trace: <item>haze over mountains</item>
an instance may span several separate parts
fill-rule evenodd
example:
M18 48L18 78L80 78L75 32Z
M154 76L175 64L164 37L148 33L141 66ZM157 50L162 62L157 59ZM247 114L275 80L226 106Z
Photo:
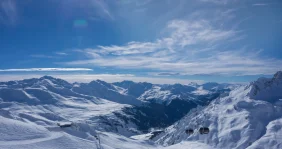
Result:
M208 83L200 85L193 83L186 85L179 84L169 85L152 84L144 82L140 83L129 81L110 83L100 80L93 81L89 83L69 83L63 80L47 76L31 79L16 81L0 82L0 123L1 127L0 148L102 148L138 148L164 148L163 146L182 148L196 147L203 148L263 148L282 148L280 131L282 127L281 115L282 109L282 72L277 72L272 79L262 78L247 85ZM197 131L200 127L210 127L210 134L200 135ZM73 126L66 128L59 128L56 124L61 122L73 122ZM186 134L185 130L190 128L194 129L195 133L191 135ZM95 136L99 136L100 144Z

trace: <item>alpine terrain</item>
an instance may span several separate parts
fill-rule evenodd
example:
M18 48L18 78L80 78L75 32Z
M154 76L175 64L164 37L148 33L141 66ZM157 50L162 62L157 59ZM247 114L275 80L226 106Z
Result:
M175 149L180 148L227 148L242 149L247 148L251 149L264 148L282 148L282 130L282 72L277 72L272 79L261 78L247 85L209 83L201 84L192 83L185 85L179 84L167 85L154 84L143 82L137 82L127 81L110 83L100 80L93 81L89 83L70 83L64 80L47 76L17 81L0 82L0 149L16 149L27 148L31 149L66 148L102 148L106 149L159 148ZM208 134L201 134L199 130L204 127L209 129ZM188 134L187 130L194 130Z
M282 91L282 72L280 71L275 74L273 78L270 79L266 78L261 78L256 81L252 82L248 85L239 87L230 92L229 96L218 98L210 103L207 107L198 108L193 110L179 121L169 127L161 134L154 138L155 142L166 146L176 144L185 141L198 141L209 145L215 148L254 149L277 149L282 148ZM202 135L198 132L200 127L208 127L210 131L208 134ZM188 135L185 132L186 129L194 129L197 131L192 134Z

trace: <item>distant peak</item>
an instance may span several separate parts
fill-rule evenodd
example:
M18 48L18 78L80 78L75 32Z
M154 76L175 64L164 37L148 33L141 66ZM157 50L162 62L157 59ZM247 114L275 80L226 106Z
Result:
M199 85L195 82L191 82L187 85L193 86L197 86Z
M279 72L275 73L273 79L276 80L282 80L282 71L277 71Z
M95 81L102 83L108 83L102 80L98 79Z
M125 80L121 82L124 83L136 83L130 80Z
M48 75L42 77L39 79L56 79L51 76L46 76Z
M251 89L249 94L253 99L257 99L266 100L266 99L271 100L276 99L282 97L281 91L282 87L282 71L278 71L278 72L274 74L273 78L266 78L262 77L258 79L250 84Z
M215 85L219 85L219 83L215 82L207 82L203 84Z

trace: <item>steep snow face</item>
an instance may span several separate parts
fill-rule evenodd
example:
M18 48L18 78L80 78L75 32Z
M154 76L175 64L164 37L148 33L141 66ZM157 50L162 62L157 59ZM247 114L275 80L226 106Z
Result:
M276 102L280 99L282 99L282 93L281 95L282 87L282 71L280 71L276 73L272 79L262 78L261 78L257 81L250 84L252 88L249 94L250 98L260 100L265 100L271 102Z
M10 112L9 117L13 119L22 119L31 123L46 126L56 126L56 123L62 121L72 121L76 122L87 121L94 123L93 125L103 124L100 129L119 133L128 136L136 133L136 124L128 123L117 117L114 113L119 113L123 114L122 109L126 107L131 107L131 105L122 103L130 103L134 104L141 101L128 96L120 94L116 91L116 87L110 84L98 80L86 85L77 83L71 84L63 80L45 76L38 79L32 79L17 81L3 82L0 88L0 107L1 109L0 114ZM81 90L76 91L79 87Z
M266 129L267 129L265 134L257 141L252 144L252 145L247 148L252 149L260 149L260 148L264 149L269 148L278 149L282 148L282 120L281 118L270 122L267 126Z
M281 126L282 109L281 98L282 94L281 89L282 86L281 81L281 72L279 72L271 79L259 79L249 85L240 87L231 92L229 96L216 99L208 106L204 108L198 108L191 112L182 119L166 129L166 131L155 138L155 142L165 145L171 145L185 140L190 141L200 141L216 148L244 149L247 148L281 148L281 132L282 124ZM198 131L200 127L208 127L211 133L202 135ZM184 132L188 129L194 129L194 134L189 135Z
M167 102L165 101L172 100L173 98L177 98L177 95L173 95L169 90L161 90L163 89L159 86L154 86L153 88L149 90L144 92L138 99L141 100L157 100L155 99L159 100L156 102L160 103Z
M142 82L137 83L130 81L122 81L124 82L119 82L113 83L113 84L122 88L126 89L125 93L136 98L137 98L143 94L145 92L149 90L153 87L153 84L145 82L140 83Z
M98 81L93 81L88 84L84 83L77 85L72 88L72 91L81 94L93 96L105 99L115 102L123 104L138 105L142 104L141 103L141 101L134 98L125 94L121 94L120 92L121 90L111 84L109 84L103 81L97 80Z

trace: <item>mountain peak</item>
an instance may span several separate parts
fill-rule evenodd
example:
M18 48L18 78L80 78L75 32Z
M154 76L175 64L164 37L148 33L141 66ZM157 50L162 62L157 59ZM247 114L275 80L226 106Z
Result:
M195 82L191 82L187 84L190 86L197 86L199 85Z
M46 75L40 78L41 79L56 79L51 76Z
M273 79L276 80L282 80L282 71L277 71L279 72L275 73Z
M251 89L249 94L251 98L260 100L275 101L278 99L282 98L282 92L281 94L282 86L282 72L280 71L278 71L271 79L269 78L260 78L250 84Z

